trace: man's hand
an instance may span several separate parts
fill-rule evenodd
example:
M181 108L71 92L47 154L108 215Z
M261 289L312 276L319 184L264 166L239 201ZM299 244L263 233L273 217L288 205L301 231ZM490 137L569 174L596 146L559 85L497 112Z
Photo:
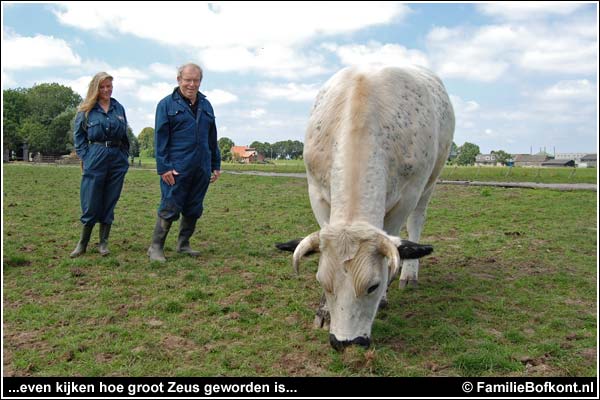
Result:
M210 179L210 183L214 183L219 177L221 173L221 171L219 170L214 170L212 174Z
M171 170L161 175L162 180L167 184L172 187L175 183L175 176L180 174L175 170Z

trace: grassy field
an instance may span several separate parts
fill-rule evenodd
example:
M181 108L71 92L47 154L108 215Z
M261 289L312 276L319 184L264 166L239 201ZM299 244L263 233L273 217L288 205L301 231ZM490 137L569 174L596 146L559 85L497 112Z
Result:
M273 162L265 164L249 164L230 162L222 162L221 166L222 170L239 171L259 171L266 172L289 173L301 173L305 172L305 168L303 160L274 160ZM156 162L154 158L145 157L136 159L135 163L136 167L149 168L156 168Z
M468 167L446 166L439 179L446 180L483 181L518 182L559 183L597 183L597 168L528 168L518 167L514 168L504 167ZM222 170L239 171L253 171L287 173L301 173L305 172L304 160L275 160L271 164L258 164L222 163ZM155 160L151 158L143 158L136 161L136 165L145 168L155 168Z
M315 277L317 257L311 257L302 264L299 277L292 272L290 253L278 253L272 243L300 237L317 229L308 201L306 182L301 179L224 174L210 189L205 202L205 213L191 244L203 252L197 260L174 252L176 232L172 232L166 244L167 264L150 263L146 256L159 198L158 178L152 170L131 170L127 175L110 240L111 255L102 259L92 243L87 255L77 259L67 258L79 238L79 169L75 167L4 165L3 249L4 375L15 376L596 376L597 306L597 193L589 192L438 186L430 206L422 242L434 245L434 254L422 260L419 288L400 291L395 283L389 293L390 306L378 314L373 327L373 346L368 350L353 348L339 354L328 345L328 332L311 328L321 291Z
M597 183L597 168L553 168L521 167L470 167L446 166L441 174L440 179L445 180L486 181L515 182L559 183Z

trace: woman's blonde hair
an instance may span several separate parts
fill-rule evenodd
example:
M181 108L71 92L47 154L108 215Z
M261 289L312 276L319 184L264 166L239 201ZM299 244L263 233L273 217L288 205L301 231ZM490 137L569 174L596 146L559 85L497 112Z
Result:
M107 79L113 80L112 76L105 72L98 72L92 79L89 85L88 91L86 97L77 110L85 112L86 116L88 115L90 110L94 107L97 101L99 93L99 87L102 82Z

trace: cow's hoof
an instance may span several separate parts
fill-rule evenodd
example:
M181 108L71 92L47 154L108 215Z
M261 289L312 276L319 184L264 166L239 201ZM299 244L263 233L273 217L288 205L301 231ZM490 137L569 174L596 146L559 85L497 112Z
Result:
M316 329L322 329L329 330L330 323L328 314L325 316L317 314L315 317L313 324L313 328Z
M402 278L399 282L399 287L400 289L404 289L408 287L411 288L417 288L418 286L418 281L416 280L402 280Z

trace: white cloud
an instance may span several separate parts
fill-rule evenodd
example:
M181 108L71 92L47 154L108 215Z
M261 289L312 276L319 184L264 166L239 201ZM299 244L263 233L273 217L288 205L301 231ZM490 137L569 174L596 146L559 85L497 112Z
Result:
M593 74L597 69L598 56L597 35L591 35L591 29L574 28L570 23L564 23L559 26L537 24L519 25L492 25L480 27L476 29L437 27L427 34L427 46L431 55L433 67L443 78L457 78L487 82L496 81L511 71L519 71L570 74Z
M478 103L472 100L466 101L459 97L460 96L450 95L450 98L455 114L463 114L473 113L479 110L480 107Z
M221 105L236 102L238 101L238 97L234 94L220 89L214 89L203 92L212 105Z
M133 107L131 108L126 108L126 113L129 125L131 126L133 131L136 136L141 132L143 128L148 127L154 128L155 116L154 112L149 112L148 108ZM155 111L151 109L150 110Z
M153 63L149 66L149 70L155 75L160 77L160 78L173 80L175 83L177 76L177 67L160 63Z
M388 23L401 18L409 13L410 9L403 4L388 2L351 3L341 4L337 2L307 3L278 3L274 2L230 3L220 3L217 8L205 2L175 2L161 3L149 2L140 7L138 2L120 2L116 6L107 7L104 2L75 2L56 5L55 14L61 23L81 29L98 32L115 30L119 32L131 34L181 48L226 47L238 46L258 48L268 43L278 43L284 45L294 45L318 36L352 32L364 28ZM183 21L174 29L155 29L164 25L165 21ZM194 18L187 23L185 18Z
M249 116L253 119L257 119L265 115L266 114L266 110L262 108L256 108L258 109L251 110Z
M480 29L473 33L461 28L450 29L445 27L433 29L427 36L427 44L433 59L434 68L443 78L462 78L487 82L496 80L507 70L510 64L503 58L503 52L510 51L511 45L518 35L509 28L492 26Z
M135 93L135 96L140 100L144 102L152 103L156 104L163 98L169 94L172 93L176 84L172 84L163 82L159 82L148 85L140 85L138 89Z
M65 86L69 87L77 93L83 98L85 98L87 94L88 90L89 84L92 78L91 74L90 76L82 76L78 78L74 79L67 79L61 78L49 79L46 81L52 82L56 82Z
M291 101L312 101L315 99L319 89L319 85L313 84L298 84L294 83L282 84L279 85L266 82L259 85L257 92L259 96L268 99L285 99Z
M17 85L17 83L11 75L2 70L2 87L3 89L13 87Z
M522 69L542 72L576 74L592 74L597 70L598 56L598 46L597 41L589 40L573 35L568 35L571 32L557 33L544 37L538 35L545 35L544 31L538 34L532 32L529 43L530 45L523 49L522 53L517 57L515 61Z
M105 32L124 33L151 40L198 55L207 69L224 72L242 72L250 70L270 76L284 77L290 79L315 75L330 71L321 67L323 59L314 54L303 54L297 49L312 39L331 35L349 33L401 19L411 11L406 5L391 2L347 3L288 3L266 2L209 4L197 2L146 3L142 8L137 3L121 2L113 8L99 2L80 3L74 2L55 5L55 14L61 23L101 34ZM188 16L193 16L193 20L188 23L179 24L176 29L156 29L169 21L179 21ZM154 72L166 79L166 70L159 65L154 65Z
M592 101L596 98L597 92L596 86L589 81L584 79L585 80L569 80L561 81L543 91L540 97L541 97L547 100L561 100L584 101Z
M27 37L15 35L5 35L2 44L2 65L3 69L12 70L51 67L64 67L80 65L81 61L80 57L74 53L67 42L61 39L54 38L53 36L37 35L33 37Z
M471 131L477 126L476 121L480 113L480 105L476 102L472 100L465 101L461 97L453 95L449 95L454 110L457 130L466 130Z
M535 2L521 3L523 2L511 2L509 3L476 4L476 8L483 14L494 17L499 17L506 20L529 20L537 18L544 18L550 16L567 16L583 6L584 4Z
M256 48L248 48L240 46L224 47L215 47L199 50L198 53L204 67L213 71L246 73L253 72L276 77L282 77L290 79L295 79L322 74L329 71L321 66L324 62L323 57L319 55L305 55L290 47L282 46L278 44L266 44L262 47Z
M396 44L383 44L373 41L365 45L358 44L339 46L335 44L323 44L323 48L335 53L343 64L348 65L390 65L399 66L409 64L415 64L429 68L429 62L427 56L422 52L418 50L410 50L403 46Z

